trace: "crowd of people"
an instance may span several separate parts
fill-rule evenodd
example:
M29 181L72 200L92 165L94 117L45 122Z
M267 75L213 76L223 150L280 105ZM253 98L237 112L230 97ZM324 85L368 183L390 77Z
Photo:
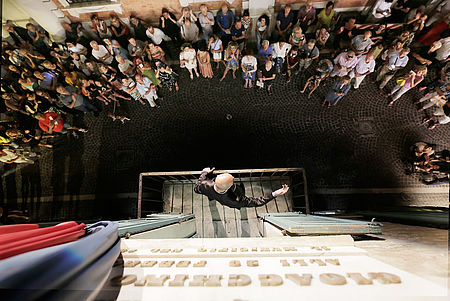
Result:
M423 142L417 142L410 148L410 158L408 163L410 166L407 173L414 174L420 177L421 181L426 185L448 183L449 179L448 176L450 173L450 151L448 150L436 151L436 145Z
M417 100L418 110L428 113L421 122L431 129L450 121L450 102L449 28L450 18L448 1L433 1L434 7L416 6L409 0L379 0L364 23L376 24L372 29L358 30L355 16L342 17L335 11L333 2L329 2L320 11L308 0L295 14L290 5L285 5L273 20L267 13L254 20L245 9L239 17L225 3L214 15L205 4L201 5L199 13L195 13L188 7L183 8L179 17L164 7L158 24L149 24L133 15L126 20L113 13L107 21L93 13L89 30L80 23L62 23L66 36L65 43L54 43L43 28L30 23L24 28L8 21L4 27L9 32L10 40L2 40L1 86L5 118L0 130L0 138L3 148L0 154L0 161L7 163L32 163L34 157L39 155L36 149L52 147L51 139L60 134L78 135L89 130L70 124L70 115L86 113L96 116L108 105L108 116L123 122L130 118L115 115L115 109L125 101L137 101L156 110L162 105L161 91L167 90L177 92L180 88L178 81L180 72L188 72L191 80L197 77L225 79L230 72L233 78L242 77L245 89L264 89L271 95L276 76L288 82L300 73L310 75L298 95L307 92L308 99L322 82L329 81L330 90L323 99L323 105L329 108L336 105L353 89L358 89L369 75L389 99L385 105L393 106L411 89L420 89L425 95ZM402 24L398 29L387 29L387 23ZM394 81L395 85L391 91L384 91L389 81Z

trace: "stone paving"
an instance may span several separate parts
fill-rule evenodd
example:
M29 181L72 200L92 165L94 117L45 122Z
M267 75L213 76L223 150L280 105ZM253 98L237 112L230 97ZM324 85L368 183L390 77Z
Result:
M328 80L319 87L310 99L299 92L314 66L304 73L295 76L289 84L282 75L277 76L273 88L273 95L254 89L244 89L240 71L236 72L237 78L233 80L230 72L224 82L218 82L224 67L210 79L196 78L190 81L187 70L179 70L176 65L175 69L180 75L180 92L162 89L159 95L164 97L158 109L132 101L123 104L115 111L132 119L123 125L118 121L114 122L105 115L113 110L113 106L105 107L100 117L86 116L74 120L75 124L86 126L90 131L86 134L81 134L79 139L62 137L53 150L43 154L38 167L27 167L5 178L3 196L8 199L21 194L21 175L33 174L32 179L39 178L40 196L79 195L104 195L110 193L137 193L139 172L156 171L199 170L207 166L214 166L219 169L287 167L306 167L310 189L346 188L350 189L415 187L427 189L416 177L405 175L404 159L410 145L419 140L436 144L438 149L450 148L450 125L439 126L432 131L420 124L425 114L417 112L414 101L421 97L421 92L415 90L408 93L390 107L386 98L368 76L358 90L350 92L336 107L328 108L320 106L333 80ZM448 206L448 193L428 194L423 190L427 204ZM345 207L339 197L329 196L335 207ZM16 181L15 187L8 186L13 176ZM392 88L393 80L386 88ZM405 203L414 202L407 198Z

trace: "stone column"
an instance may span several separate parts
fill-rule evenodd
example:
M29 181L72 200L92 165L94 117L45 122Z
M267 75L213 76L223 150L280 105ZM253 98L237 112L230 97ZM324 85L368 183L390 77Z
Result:
M65 37L65 32L60 20L52 10L57 10L56 5L52 1L34 0L15 0L15 3L23 9L33 19L43 28L51 35L52 39L58 42L64 41Z

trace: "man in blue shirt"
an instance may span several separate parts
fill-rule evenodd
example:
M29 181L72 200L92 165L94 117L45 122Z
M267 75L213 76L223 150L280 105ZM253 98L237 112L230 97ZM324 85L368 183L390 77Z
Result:
M286 5L283 10L278 13L276 20L276 29L274 32L274 36L275 40L278 40L278 37L281 36L286 39L289 33L289 31L293 24L294 15L292 11L291 12L291 7L290 5Z
M235 25L232 27L231 32L231 36L233 41L237 43L240 50L242 51L244 47L245 37L245 28L244 28L240 19L236 19Z
M220 35L222 39L223 44L226 46L231 38L231 29L235 19L234 14L229 10L227 5L223 4L220 11L219 10L216 17L216 21L220 29Z

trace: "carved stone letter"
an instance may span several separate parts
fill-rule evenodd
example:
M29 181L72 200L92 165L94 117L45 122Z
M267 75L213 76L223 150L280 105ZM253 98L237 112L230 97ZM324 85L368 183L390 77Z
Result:
M311 274L303 274L300 276L297 274L286 274L285 277L298 285L303 286L310 286L311 282L312 276Z
M168 275L161 275L157 277L156 275L150 275L146 276L146 285L149 286L163 286L166 280L167 280L171 277Z
M279 286L283 284L283 280L279 275L273 274L260 274L259 277L260 282L261 286Z
M353 280L359 285L373 284L373 281L364 277L359 273L347 273L347 277L348 277Z
M247 286L251 284L251 279L248 275L242 274L231 274L229 275L228 286Z
M188 280L188 275L180 274L176 274L174 280L173 280L168 283L169 286L184 286L184 283L187 278Z
M111 279L111 283L113 286L117 286L128 285L133 283L137 280L137 276L133 274L125 274L127 275L119 276L115 277Z
M323 283L331 285L344 285L347 283L346 278L338 274L332 273L322 273L324 274L320 274L320 279Z
M375 279L381 283L384 284L392 284L392 283L396 284L401 283L401 280L399 276L389 273L381 272L377 272L379 273L368 273L368 274L371 279Z

